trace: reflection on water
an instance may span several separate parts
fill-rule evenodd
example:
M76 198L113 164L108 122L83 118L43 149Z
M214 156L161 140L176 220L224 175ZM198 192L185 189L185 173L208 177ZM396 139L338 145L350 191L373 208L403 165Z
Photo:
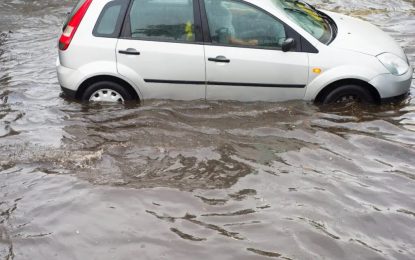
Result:
M84 105L61 98L55 74L56 42L62 20L72 1L36 1L5 0L0 5L0 259L90 259L130 259L137 256L141 259L265 259L269 258L298 259L413 259L415 255L415 239L412 228L415 223L414 183L415 179L415 101L410 97L402 103L379 106L317 107L305 102L263 103L148 101L140 106ZM411 61L415 64L414 1L318 1L320 7L354 15L373 22L392 34L405 49Z

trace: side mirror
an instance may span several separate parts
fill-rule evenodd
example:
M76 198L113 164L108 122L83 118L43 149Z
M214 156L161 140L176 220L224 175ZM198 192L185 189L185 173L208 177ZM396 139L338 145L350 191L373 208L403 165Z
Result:
M282 50L283 52L287 52L291 50L295 47L295 40L292 38L287 38L282 44Z

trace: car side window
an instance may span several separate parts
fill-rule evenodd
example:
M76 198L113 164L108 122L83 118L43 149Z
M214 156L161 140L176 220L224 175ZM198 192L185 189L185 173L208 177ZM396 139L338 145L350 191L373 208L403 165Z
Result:
M195 38L194 0L133 0L132 6L129 14L131 38L137 39L163 41L194 42Z
M99 37L111 37L116 38L119 36L119 32L121 28L123 18L126 10L128 6L128 0L116 0L112 1L105 5L98 19L93 31L93 35Z
M281 49L282 44L286 38L286 32L283 24L270 15L261 10L243 2L230 0L204 0L207 15L210 34L213 43L224 45L239 46L247 46L278 49Z

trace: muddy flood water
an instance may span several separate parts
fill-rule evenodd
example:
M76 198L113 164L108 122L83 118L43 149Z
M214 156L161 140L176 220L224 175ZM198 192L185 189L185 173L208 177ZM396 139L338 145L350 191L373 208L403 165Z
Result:
M0 259L294 259L415 259L415 97L415 83L410 97L402 103L379 106L320 107L301 101L279 103L195 102L148 101L140 106L106 105L83 105L61 97L54 66L57 54L57 40L66 13L73 3L67 0L1 0L0 8ZM415 66L415 1L411 0L347 0L339 1L310 1L323 8L356 16L376 24L389 33L402 45Z

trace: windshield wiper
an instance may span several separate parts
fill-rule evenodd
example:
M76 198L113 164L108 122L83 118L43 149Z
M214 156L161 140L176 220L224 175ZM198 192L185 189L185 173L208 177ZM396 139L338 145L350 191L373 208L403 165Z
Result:
M328 44L333 41L337 34L337 29L336 25L332 19L327 15L319 11L318 10L319 17L325 21L327 26L329 27L330 33L330 40L326 43ZM313 17L311 14L301 9L298 9L286 7L283 9L292 12L297 13L303 16L309 17ZM309 32L309 33L314 34L314 30L313 30L310 28L303 28Z
M304 11L298 9L290 8L285 8L283 9L291 12L294 12L300 14L304 16L311 17L311 15ZM313 30L310 28L303 28L307 31L312 34L314 34L314 30Z
M327 23L331 28L331 29L335 31L335 35L337 33L337 29L335 24L331 18L331 17L326 14L325 13L318 10L317 8L310 4L304 1L298 0L287 0L290 2L297 4L301 4L309 8L313 11L320 17L326 21ZM284 9L299 13L304 13L308 15L309 15L308 13L299 9L289 8L284 8Z
M299 9L289 8L285 7L284 10L285 10L297 13L308 16L310 15L306 12Z
M297 3L298 3L302 4L306 6L317 13L321 13L316 9L318 8L316 8L312 5L304 1L301 1L297 0L292 2Z
M305 6L318 13L319 11L312 5L304 1L298 0L289 0L286 2L290 2L296 4L301 4Z
M298 0L290 0L288 1L293 3L298 4L298 3L303 5L309 8L321 17L328 18L328 17L329 16L324 13L320 11L314 6L304 1Z

